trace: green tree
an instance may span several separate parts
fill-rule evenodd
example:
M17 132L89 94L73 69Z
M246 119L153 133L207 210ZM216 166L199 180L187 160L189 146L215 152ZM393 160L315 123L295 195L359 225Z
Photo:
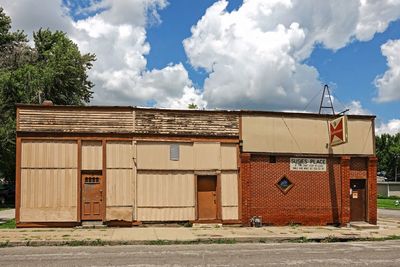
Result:
M91 90L94 85L88 78L86 71L92 67L92 63L95 59L95 54L87 54L81 55L77 45L72 42L63 32L57 31L53 33L48 30L40 30L33 34L38 59L36 63L40 72L42 93L44 98L52 101L57 104L68 105L81 105L89 102L93 92Z
M40 99L52 100L54 104L65 105L83 105L89 102L92 96L92 89L94 85L88 78L87 72L95 59L95 54L81 54L77 46L61 31L52 32L47 29L41 29L33 33L34 48L28 45L28 39L23 31L11 32L11 20L0 6L0 116L1 120L0 131L0 177L4 177L10 181L14 181L15 173L15 103L38 104Z
M188 109L198 109L198 107L195 103L191 103L188 105Z
M384 134L376 137L376 152L378 159L378 171L382 172L386 172L386 176L393 179L395 178L396 164L399 171L400 167L400 132L395 135Z

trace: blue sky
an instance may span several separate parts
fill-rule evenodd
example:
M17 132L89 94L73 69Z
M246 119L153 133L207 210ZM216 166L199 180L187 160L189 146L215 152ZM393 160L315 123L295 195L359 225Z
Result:
M318 69L321 81L330 85L335 95L341 103L336 103L335 107L339 110L345 109L344 105L355 99L360 100L364 108L375 114L379 115L379 120L389 120L400 115L400 106L398 101L387 103L376 103L373 99L376 95L376 88L373 82L376 76L384 73L387 69L385 57L381 54L380 46L390 39L400 39L400 20L396 20L390 24L385 32L376 34L372 40L367 42L354 41L347 46L336 51L330 50L318 45L309 59L304 61L308 64L314 66ZM196 70L189 64L181 41L191 36L190 29L204 14L207 8L215 1L211 0L205 1L195 1L173 0L168 7L160 11L162 23L149 28L147 37L151 47L151 53L147 56L149 68L161 68L169 63L183 62L192 79L199 88L203 88L203 83L208 74L202 70ZM243 1L230 1L228 10L237 9ZM187 14L180 17L176 19L176 14Z
M242 1L238 0L198 0L194 1L180 0L42 0L40 6L33 0L6 1L0 0L0 4L13 19L13 29L23 29L29 34L41 27L65 31L78 45L82 52L95 52L98 59L89 76L95 83L93 104L130 105L184 108L190 103L196 103L200 108L251 109L301 111L306 107L309 112L317 111L323 84L328 83L333 92L335 107L338 112L349 107L352 114L376 114L378 131L394 133L400 130L400 76L400 2L387 0L376 1L366 0L275 0L271 1L253 0Z

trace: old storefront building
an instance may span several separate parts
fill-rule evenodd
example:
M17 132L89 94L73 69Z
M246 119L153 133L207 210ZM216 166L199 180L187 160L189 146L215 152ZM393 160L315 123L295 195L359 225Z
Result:
M374 116L348 116L346 121L348 137L344 143L333 146L328 125L336 116L271 112L180 110L150 109L144 108L91 106L83 107L43 105L17 105L16 219L18 227L52 226L74 226L86 221L98 221L111 225L132 225L149 222L216 222L248 225L252 217L260 216L264 224L283 225L291 223L310 224L344 224L352 220L358 220L376 223L376 160L374 156Z

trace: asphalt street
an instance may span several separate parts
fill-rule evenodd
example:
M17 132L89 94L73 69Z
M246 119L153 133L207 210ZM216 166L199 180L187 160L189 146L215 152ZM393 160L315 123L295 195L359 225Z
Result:
M7 266L344 266L400 266L400 241L323 243L307 243L231 244L198 245L130 246L80 247L16 247L0 248L0 266Z
M387 218L396 219L400 219L400 208L399 210L385 209L378 209L378 220L380 219Z

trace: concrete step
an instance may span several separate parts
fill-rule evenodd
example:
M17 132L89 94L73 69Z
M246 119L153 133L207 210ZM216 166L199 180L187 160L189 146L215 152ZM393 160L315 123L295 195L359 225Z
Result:
M107 226L102 223L104 222L100 221L82 221L82 226L80 227L85 228L106 228Z
M377 229L379 229L379 226L377 225L370 224L366 222L351 222L350 225L350 227L352 227L358 230Z

